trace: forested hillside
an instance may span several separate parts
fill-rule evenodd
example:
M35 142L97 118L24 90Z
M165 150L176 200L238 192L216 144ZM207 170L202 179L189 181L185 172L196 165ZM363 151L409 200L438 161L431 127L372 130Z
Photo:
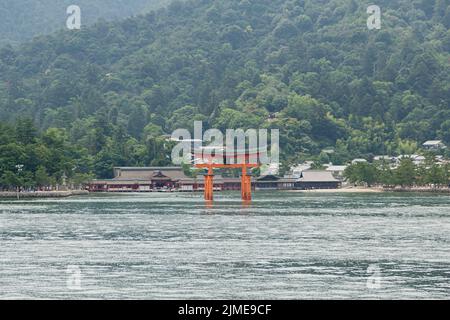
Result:
M368 157L372 155L413 153L424 140L441 138L450 144L450 0L377 0L382 12L382 30L368 30L366 25L368 1L344 0L193 0L184 2L175 1L166 9L118 22L103 22L79 31L61 31L50 36L38 38L17 48L7 46L0 49L0 119L11 124L2 126L1 156L8 154L10 160L0 162L0 171L12 170L14 159L27 158L27 149L40 150L28 170L33 173L41 166L53 177L64 171L94 172L97 176L109 177L113 165L159 165L168 163L168 147L160 136L175 129L192 127L194 119L203 120L206 127L224 128L280 128L282 161L290 163L313 158L342 163L354 157ZM39 131L24 132L23 120L13 129L15 119L31 117ZM61 153L55 156L59 165L50 157L54 149ZM336 151L332 154L320 152L330 148Z
M170 0L2 0L0 3L0 44L9 43L18 43L25 40L29 40L33 37L39 35L48 34L54 31L65 28L68 15L65 13L69 5L77 5L81 8L82 25L89 25L95 22L100 18L110 20L127 17L149 11L163 6L167 4Z

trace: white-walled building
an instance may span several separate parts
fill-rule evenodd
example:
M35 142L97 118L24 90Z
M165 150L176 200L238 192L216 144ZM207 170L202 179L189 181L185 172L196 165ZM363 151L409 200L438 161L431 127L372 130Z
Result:
M430 140L423 143L423 147L428 150L433 151L439 151L446 148L446 145L441 141L443 140Z

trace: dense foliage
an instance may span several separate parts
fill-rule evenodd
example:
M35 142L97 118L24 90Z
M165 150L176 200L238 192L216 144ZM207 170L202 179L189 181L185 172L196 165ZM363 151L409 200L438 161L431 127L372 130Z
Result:
M110 177L114 165L155 165L168 163L168 147L161 135L170 133L177 128L191 128L194 120L203 120L206 128L280 128L283 163L319 158L321 162L343 163L355 157L369 158L377 154L397 154L414 153L424 140L440 138L450 145L450 0L380 0L376 2L382 9L382 30L368 30L366 24L369 1L341 0L193 0L187 2L175 1L166 9L118 22L103 22L79 31L61 31L51 36L38 38L16 49L6 45L0 51L0 121L12 123L18 118L32 118L42 139L49 131L62 133L67 144L83 154L71 154L72 160L101 177ZM1 170L12 170L11 164L1 166ZM1 142L6 151L14 146Z
M0 3L0 43L18 43L22 41L29 40L33 37L39 35L48 34L54 31L65 28L68 15L65 13L69 5L77 5L81 8L82 26L89 25L95 22L100 18L108 20L127 17L137 14L147 12L151 10L167 4L169 0L60 0L2 0Z
M376 184L388 187L400 186L404 187L419 186L433 186L438 187L443 186L448 187L450 179L450 164L441 165L436 162L433 156L428 156L426 161L417 166L410 158L406 157L400 161L399 165L394 167L385 162L376 162L372 163L362 162L350 165L343 174L350 183L360 184L364 184L370 187Z
M39 135L31 120L21 119L14 126L0 125L0 189L13 189L19 186L28 189L43 189L64 183L64 175L68 185L78 186L93 177L89 174L92 160L87 150L74 145L70 142L64 129L51 128Z

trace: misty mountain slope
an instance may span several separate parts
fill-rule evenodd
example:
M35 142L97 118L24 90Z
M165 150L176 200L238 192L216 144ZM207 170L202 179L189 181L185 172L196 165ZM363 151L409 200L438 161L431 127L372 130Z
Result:
M448 0L378 1L383 13L381 30L368 30L366 25L368 1L337 0L329 1L295 0L262 0L224 1L192 0L185 3L176 1L166 9L114 23L102 22L80 31L62 31L47 37L41 37L16 49L6 47L0 50L0 118L7 121L26 116L32 117L40 128L60 127L66 129L72 139L96 155L104 151L102 156L131 137L144 145L153 137L180 128L191 128L194 119L205 121L205 126L221 128L249 128L275 127L280 129L283 159L297 160L319 155L323 148L335 148L335 154L320 154L324 159L340 163L354 156L368 156L376 154L412 152L426 139L441 138L450 143L450 34L449 30L450 4ZM126 164L141 163L133 158L119 160ZM102 126L100 139L98 131L99 122Z
M156 9L168 4L169 0L67 0L2 0L0 3L0 43L16 43L31 39L33 37L39 35L48 34L54 31L65 28L68 15L65 13L69 5L78 5L81 10L81 20L82 26L91 25L99 19L111 20L118 19L150 11L152 9Z

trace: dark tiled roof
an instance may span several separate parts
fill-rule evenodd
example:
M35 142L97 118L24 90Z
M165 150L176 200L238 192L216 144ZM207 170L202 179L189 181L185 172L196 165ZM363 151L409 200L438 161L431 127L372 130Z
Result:
M263 175L265 176L261 176L256 180L261 181L276 181L280 180L280 177L273 175Z
M118 167L114 169L116 176L113 180L169 180L176 181L189 178L184 173L182 167L144 167L140 168L136 167Z

